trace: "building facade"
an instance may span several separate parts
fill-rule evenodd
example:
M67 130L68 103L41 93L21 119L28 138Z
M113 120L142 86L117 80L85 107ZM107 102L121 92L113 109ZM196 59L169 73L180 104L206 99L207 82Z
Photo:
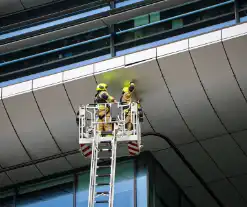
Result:
M176 183L161 166L157 160L153 157L151 153L146 152L133 159L125 158L118 161L117 165L114 198L114 206L121 207L193 207L195 206ZM1 191L0 200L0 207L45 207L49 206L58 207L88 207L88 200L89 172L87 167L64 175L58 175L35 181L34 182L16 186L5 191ZM101 182L107 182L107 178L101 178ZM104 191L103 185L101 190Z

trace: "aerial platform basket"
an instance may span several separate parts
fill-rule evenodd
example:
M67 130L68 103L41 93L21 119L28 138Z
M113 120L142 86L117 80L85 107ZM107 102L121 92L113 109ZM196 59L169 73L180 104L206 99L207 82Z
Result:
M79 108L79 144L85 144L89 145L93 143L94 140L97 136L98 142L105 141L111 141L112 137L116 137L117 142L125 142L136 141L140 149L141 145L141 129L139 120L138 109L138 103L133 102L129 104L123 104L119 103L113 104L114 103L102 104L93 104L81 105ZM110 117L108 121L106 116L103 118L102 122L97 121L99 120L98 113L99 108L103 105L106 111L108 106L110 110ZM112 124L113 128L113 131L105 132L101 133L98 129L99 124ZM132 126L132 130L130 132L126 126L126 110L130 114ZM111 135L113 136L106 136Z
M117 153L117 144L120 142L127 142L130 155L136 155L140 153L141 143L141 131L137 103L134 102L126 105L120 103L114 104L89 104L85 106L79 106L79 141L82 153L86 157L91 156L91 160L90 181L89 188L88 207L93 207L98 206L95 204L104 204L109 207L113 207L114 203L114 191L115 177ZM105 131L103 132L99 131L99 125L104 125L111 126L112 131ZM126 126L126 118L128 118L128 123L132 123L132 127L129 131ZM109 115L99 118L98 114L99 110L105 114ZM105 170L108 169L108 173L102 173L102 170ZM104 178L104 182L103 182L98 178Z

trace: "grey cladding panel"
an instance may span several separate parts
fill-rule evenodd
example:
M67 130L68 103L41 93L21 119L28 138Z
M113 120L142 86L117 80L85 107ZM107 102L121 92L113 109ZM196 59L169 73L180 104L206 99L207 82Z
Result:
M200 142L203 146L209 153L224 173L228 176L232 176L247 172L247 158L234 141L230 136L226 135L221 137L216 138Z
M192 131L198 139L212 137L226 133L225 129L224 129L209 103L201 85L193 65L189 52L184 52L178 54L165 57L158 59L162 71L173 96L178 107L182 114L182 115Z
M217 43L209 46L207 46L197 49L191 51L194 62L202 82L209 97L212 103L228 130L233 131L241 130L247 128L247 105L240 91L236 81L231 70L230 65L225 54L221 43Z
M24 9L20 1L21 0L1 0L0 3L0 15L4 15L18 11L22 10Z
M247 183L247 175L240 175L242 176L234 177L230 179L233 184L237 189L240 194L245 198L246 201L247 199L247 193L246 189Z
M13 165L19 164L23 162L26 162L30 160L16 135L14 130L8 117L4 108L2 101L0 101L0 129L1 133L0 140L0 165L4 167L7 167Z
M179 148L185 157L193 166L203 179L207 182L215 181L216 180L222 179L225 177L224 176L217 167L208 155L199 144L200 143L192 143L183 146Z
M78 153L71 155L70 155L66 157L70 164L71 164L73 168L77 168L85 166L89 166L91 162L91 159L85 159L85 158L82 154L78 152Z
M28 166L24 167L9 171L7 173L13 181L14 183L18 183L34 179L39 178L42 176L38 170L34 165L30 165L32 166Z
M185 187L198 185L199 183L192 173L191 172L186 166L183 162L176 154L172 149L166 149L168 150L164 150L157 152L153 152L153 153L155 157L169 174L170 174L181 187Z
M31 7L37 6L48 3L54 1L52 0L21 0L23 4L26 8L30 8Z
M71 170L71 166L69 164L66 160L65 158L57 158L59 159L55 159L44 162L37 164L38 167L44 175L48 175L60 172Z
M215 192L216 196L222 201L225 206L236 207L234 206L241 207L246 207L247 204L241 197L235 189L228 181L224 180L222 181L221 181L210 184L211 189Z
M247 52L247 35L240 37L228 40L223 42L224 45L232 67L236 75L236 77L246 97L247 97L247 69L246 71L247 60L246 56Z
M52 138L39 111L36 103L32 93L27 93L20 95L9 98L3 100L6 106L6 108L9 114L15 128L21 140L33 159L37 159L52 155L59 153L59 151Z
M184 191L191 200L195 203L196 207L219 207L215 201L205 189L203 186L199 185L200 186L196 186L185 188Z
M83 78L69 82L67 82L65 83L65 87L68 93L68 95L72 103L74 110L77 112L79 108L79 105L82 104L86 105L87 104L93 103L95 94L96 92L96 84L95 80L93 76L88 76L90 77Z
M11 181L5 173L0 173L0 188L7 186L7 185L11 185L13 183Z
M62 84L57 85L40 90L33 91L35 96L42 113L52 134L60 147L63 151L69 151L78 148L78 127L77 129L75 114L67 96Z

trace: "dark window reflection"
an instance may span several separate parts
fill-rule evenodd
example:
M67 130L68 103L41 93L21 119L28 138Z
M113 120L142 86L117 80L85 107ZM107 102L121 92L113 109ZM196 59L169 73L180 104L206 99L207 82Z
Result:
M137 167L136 184L136 190L137 196L136 194L137 200L137 207L147 207L148 205L148 178L147 174L148 168L147 170L147 165L146 161L142 160L137 160Z
M29 193L22 194L17 196L17 200L16 205L18 207L65 207L73 207L73 182L69 182L69 183L62 184L51 187L49 187L45 189L39 190Z
M0 196L0 207L14 207L14 200L13 196L8 196L10 197L1 198Z

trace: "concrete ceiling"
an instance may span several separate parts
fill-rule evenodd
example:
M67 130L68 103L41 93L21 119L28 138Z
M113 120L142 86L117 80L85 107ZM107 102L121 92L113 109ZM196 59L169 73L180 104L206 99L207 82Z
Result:
M246 185L247 161L247 81L246 59L247 49L247 23L162 46L100 62L60 73L6 87L1 89L0 122L0 181L0 188L9 185L87 165L90 161L84 159L79 153L67 155L62 157L32 164L19 168L17 165L78 149L78 135L75 120L75 113L79 105L92 102L97 82L103 81L109 84L109 92L118 99L124 80L136 79L138 95L141 99L146 116L142 129L144 133L153 131L163 133L173 141L218 197L226 206L243 207L247 205ZM186 167L183 163L169 147L166 142L158 138L151 136L144 138L144 150L152 151L156 158L199 207L218 206L215 202ZM119 156L127 155L127 146L120 145Z

